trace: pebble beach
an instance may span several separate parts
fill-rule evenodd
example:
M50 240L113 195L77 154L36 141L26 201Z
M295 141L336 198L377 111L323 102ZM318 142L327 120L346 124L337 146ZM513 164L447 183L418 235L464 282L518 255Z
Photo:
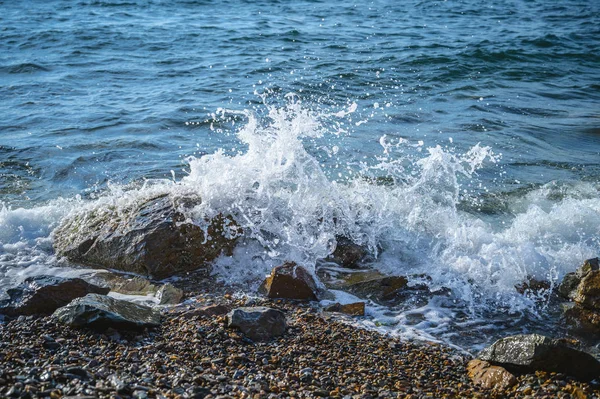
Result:
M469 354L435 343L406 341L349 325L347 316L320 311L315 303L251 298L223 293L196 292L182 305L162 309L162 326L142 331L118 331L109 329L101 333L85 329L75 329L58 323L51 317L19 317L0 326L0 396L20 398L310 398L322 397L343 398L591 398L600 396L600 387L573 380L562 374L542 372L517 376L518 383L507 390L487 390L473 384L467 375L466 364L471 358ZM227 328L225 312L229 309L249 305L269 306L285 313L288 325L286 333L267 342L254 342L235 329Z

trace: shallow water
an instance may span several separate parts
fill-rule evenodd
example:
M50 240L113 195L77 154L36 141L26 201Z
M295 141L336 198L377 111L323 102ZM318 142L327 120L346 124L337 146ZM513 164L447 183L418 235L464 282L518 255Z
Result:
M78 273L53 255L50 231L69 213L96 206L123 205L154 192L199 192L205 202L189 216L199 222L204 215L226 211L235 215L247 232L233 258L220 258L214 269L224 280L251 288L272 266L289 259L312 267L334 249L336 235L343 234L378 253L373 266L386 273L403 275L425 273L432 277L431 286L452 288L451 298L435 300L420 310L370 308L372 326L403 334L443 340L471 350L508 331L555 331L555 307L546 300L519 295L513 287L531 277L557 282L585 259L600 255L600 4L591 0L557 4L541 1L498 1L490 4L472 1L362 1L343 5L320 1L283 2L113 1L48 2L0 2L0 276L3 286L36 273Z

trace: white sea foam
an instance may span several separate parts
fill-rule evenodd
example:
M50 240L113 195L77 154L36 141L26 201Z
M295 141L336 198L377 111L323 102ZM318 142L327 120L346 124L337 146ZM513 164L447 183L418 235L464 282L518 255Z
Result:
M432 301L426 308L389 314L370 303L368 313L375 318L372 322L408 334L420 329L436 336L450 324L464 323L453 319L454 311L443 307L453 304L474 315L504 309L510 312L535 311L541 307L539 300L516 293L515 286L531 277L557 283L564 274L575 269L583 260L600 254L600 205L599 186L591 183L549 184L523 194L506 194L509 211L491 217L459 210L464 191L478 186L478 169L494 170L499 159L490 148L478 145L463 153L454 150L384 135L380 138L381 152L370 161L353 167L355 178L334 181L327 175L327 167L307 150L306 141L328 134L344 134L340 120L350 119L357 106L351 104L347 111L320 113L306 108L293 96L285 107L266 106L269 114L261 118L252 112L220 110L216 117L241 116L245 119L235 134L247 149L231 156L224 151L189 159L189 174L179 181L167 180L148 181L135 187L111 186L107 193L94 200L60 200L32 209L10 209L3 207L0 211L0 271L5 281L14 281L32 272L57 273L61 265L52 252L50 233L60 219L70 213L106 208L120 209L158 194L184 195L197 192L203 201L188 214L190 219L202 226L207 215L231 214L245 232L232 257L222 256L215 263L214 272L227 283L245 285L253 290L272 267L284 261L294 261L311 269L334 250L336 237L341 235L369 248L377 256L372 266L387 274L404 275L423 273L431 276L431 289L447 287L452 290L451 298ZM416 311L424 318L420 323L407 322ZM339 153L333 146L328 149L330 155Z

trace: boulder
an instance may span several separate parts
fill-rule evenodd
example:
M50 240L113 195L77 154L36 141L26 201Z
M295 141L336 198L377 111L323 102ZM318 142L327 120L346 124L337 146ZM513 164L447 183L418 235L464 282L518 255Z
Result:
M369 255L368 250L364 247L357 244L345 237L338 236L336 239L337 243L334 252L325 259L332 262L333 262L345 268L360 268L360 262Z
M227 315L228 327L235 327L240 329L246 336L254 341L267 341L277 336L284 334L287 326L284 313L278 310L266 307L241 307L233 310Z
M304 268L295 264L294 262L287 262L282 265L275 267L259 288L259 292L270 298L280 298L302 300L317 300L317 285L312 275Z
M593 258L585 261L581 267L574 272L566 274L558 288L559 295L566 299L570 299L572 300L575 298L577 289L581 282L583 278L587 276L591 272L600 270L599 258Z
M73 299L84 296L90 293L106 295L110 289L97 286L89 283L79 278L67 278L43 275L43 276L28 277L24 282L17 286L7 290L8 299L0 302L0 314L4 314L9 316L26 315L50 315L57 309L70 303Z
M512 372L532 373L538 370L542 371L563 373L584 381L589 381L600 376L600 362L589 354L571 347L563 340L553 339L537 334L525 334L502 338L484 350L478 355L478 359L503 367Z
M95 267L105 267L149 276L158 279L165 278L177 273L205 267L223 251L231 252L237 237L241 232L239 227L230 217L221 215L206 221L208 234L199 226L186 219L184 212L185 207L201 203L199 198L182 198L174 199L165 194L130 206L126 208L104 207L80 213L66 220L53 232L54 244L57 255L65 257L74 262Z
M108 328L138 330L149 327L154 327L160 325L160 313L149 307L122 300L117 299L107 296L103 296L95 294L90 294L74 300L69 304L56 310L52 316L62 323L75 327L86 327L97 330L104 330Z
M365 302L357 302L355 303L345 304L335 303L328 306L324 308L325 311L342 313L353 316L365 316Z
M488 389L504 390L513 386L517 383L517 380L513 374L509 372L503 367L491 365L490 363L477 359L472 359L467 365L467 371L468 375L474 383Z

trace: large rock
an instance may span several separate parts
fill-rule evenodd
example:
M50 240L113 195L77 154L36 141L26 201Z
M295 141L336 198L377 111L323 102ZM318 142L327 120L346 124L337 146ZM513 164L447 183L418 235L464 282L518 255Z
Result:
M574 272L566 274L558 288L558 294L567 299L574 300L577 294L577 289L584 278L590 273L600 270L599 258L585 260L581 267Z
M600 363L592 355L570 347L563 341L535 334L509 336L499 340L481 352L478 357L479 359L505 368L510 371L529 373L537 371L560 372L584 381L589 381L600 376Z
M345 287L345 290L359 297L371 299L377 302L384 302L393 300L402 291L408 288L407 285L408 281L406 277L402 276L384 276L352 284Z
M569 326L572 330L576 330L583 333L594 334L600 334L600 312L588 309L578 304L567 304L564 311L563 320L567 326Z
M338 303L334 303L329 305L324 308L324 311L331 312L336 312L345 314L353 316L365 316L365 302L356 302L354 303L342 304Z
M104 267L146 275L159 279L165 278L177 273L205 267L223 251L230 252L233 248L236 238L240 233L239 228L230 217L219 216L207 222L207 236L203 229L187 220L183 211L185 207L201 203L199 198L174 199L165 194L123 209L111 208L102 208L80 213L64 222L53 232L54 246L58 255L66 257L72 261L86 265Z
M511 387L517 383L515 376L504 368L499 366L494 366L487 362L477 359L472 359L467 365L467 369L468 375L474 383L488 389L504 390Z
M270 298L279 298L303 300L317 300L317 285L312 275L304 268L292 262L289 262L282 265L275 267L259 288L259 292Z
M53 316L61 322L74 327L86 327L98 330L103 330L108 328L137 330L149 327L154 327L160 325L160 316L159 312L149 307L110 297L93 294L89 294L84 297L76 299L66 306L60 308L54 312Z
M366 258L369 254L368 250L363 246L357 244L345 237L338 236L336 239L337 243L334 252L325 259L346 268L359 268L362 260Z
M241 307L233 310L227 315L228 323L228 327L238 327L246 336L254 341L267 341L277 336L284 334L287 326L285 316L282 311L266 307Z
M97 286L89 283L79 278L66 278L54 276L44 276L28 277L24 282L17 286L7 290L8 299L0 302L0 313L10 316L23 315L50 315L57 309L70 303L73 299L84 296L90 293L102 294L104 295L108 293L110 289Z

